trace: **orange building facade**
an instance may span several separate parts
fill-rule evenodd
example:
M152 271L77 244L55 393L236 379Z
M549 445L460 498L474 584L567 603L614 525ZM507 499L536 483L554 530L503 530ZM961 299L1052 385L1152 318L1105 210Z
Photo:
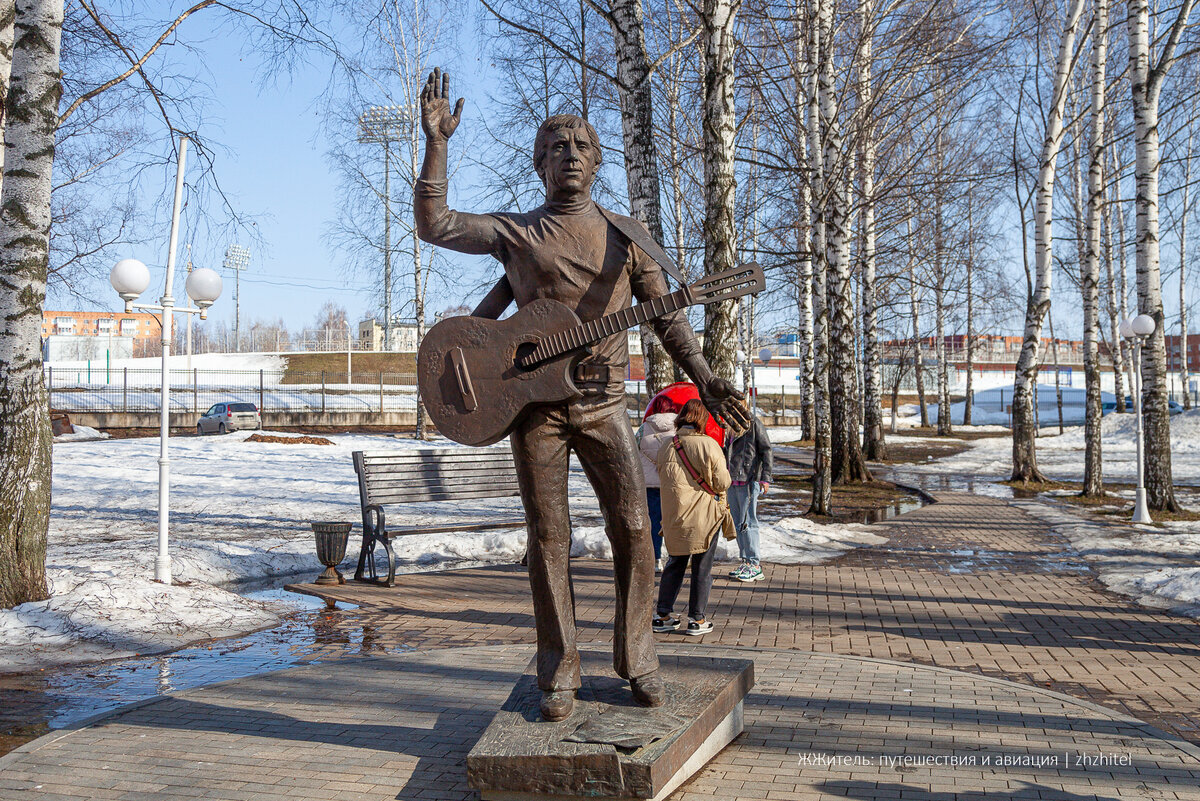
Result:
M134 356L144 356L159 351L161 336L159 322L154 315L146 313L102 312L91 311L43 311L42 339L47 342L52 337L83 337L99 339L110 337L132 338Z

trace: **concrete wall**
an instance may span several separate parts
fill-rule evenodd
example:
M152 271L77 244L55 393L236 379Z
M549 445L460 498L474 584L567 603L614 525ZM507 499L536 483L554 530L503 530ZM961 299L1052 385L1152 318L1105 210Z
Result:
M262 415L264 427L270 429L282 429L313 426L351 427L366 426L403 428L415 426L416 416L414 412L390 412L382 414L375 412L331 412L323 414L319 412L269 412ZM84 412L70 412L71 422L95 428L157 428L160 424L160 413ZM194 429L199 416L196 412L171 412L170 423L172 428Z

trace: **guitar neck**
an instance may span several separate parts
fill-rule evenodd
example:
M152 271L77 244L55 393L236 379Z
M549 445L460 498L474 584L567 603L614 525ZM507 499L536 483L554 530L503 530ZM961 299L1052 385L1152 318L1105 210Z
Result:
M529 366L573 350L589 346L617 333L694 304L691 291L687 286L676 291L618 311L598 319L552 335L542 340L522 361L524 365Z

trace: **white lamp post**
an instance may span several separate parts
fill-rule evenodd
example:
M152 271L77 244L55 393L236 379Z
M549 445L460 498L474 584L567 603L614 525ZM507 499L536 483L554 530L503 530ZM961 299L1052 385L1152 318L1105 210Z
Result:
M184 171L188 139L184 136L180 142L164 291L158 305L133 303L149 285L150 275L146 265L135 259L121 259L110 272L110 283L124 301L126 313L136 308L159 312L162 341L160 420L159 492L158 501L159 525L158 552L155 562L155 580L171 584L171 564L168 548L169 510L169 361L174 313L198 314L205 320L208 307L221 295L221 280L218 274L207 268L194 269L186 280L186 291L197 307L176 308L172 292L182 196Z
M1135 492L1135 504L1132 521L1136 523L1149 523L1153 522L1148 509L1144 484L1144 443L1143 422L1141 406L1141 352L1145 339L1155 331L1155 320L1148 315L1140 314L1121 322L1119 329L1122 336L1131 340L1132 358L1129 365L1131 390L1136 422L1137 468L1137 486Z
M351 361L352 355L352 335L353 331L351 323L347 320L346 322L347 332L347 381L348 391L352 391L352 365Z

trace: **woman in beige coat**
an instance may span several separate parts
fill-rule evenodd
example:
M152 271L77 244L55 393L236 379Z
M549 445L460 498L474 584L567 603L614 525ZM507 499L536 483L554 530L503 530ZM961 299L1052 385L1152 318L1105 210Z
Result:
M662 444L656 460L660 481L663 538L669 557L661 577L654 631L663 632L678 630L681 621L671 615L689 563L691 568L688 635L699 635L711 631L714 625L706 619L706 608L712 582L711 570L724 512L720 495L730 486L731 481L721 447L703 432L709 415L699 400L689 400L676 419L677 437Z

